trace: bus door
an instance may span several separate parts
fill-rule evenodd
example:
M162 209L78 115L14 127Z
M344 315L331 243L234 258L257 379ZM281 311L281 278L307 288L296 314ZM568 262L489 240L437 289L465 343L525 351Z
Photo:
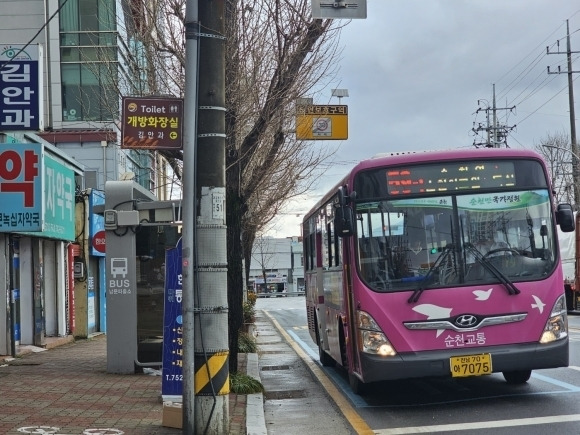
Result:
M316 313L318 328L318 334L320 341L319 348L329 351L329 344L327 332L328 311L326 308L326 304L324 290L323 261L322 258L323 248L322 231L319 223L315 236L316 269L318 272L316 275L316 289L317 295L316 308Z

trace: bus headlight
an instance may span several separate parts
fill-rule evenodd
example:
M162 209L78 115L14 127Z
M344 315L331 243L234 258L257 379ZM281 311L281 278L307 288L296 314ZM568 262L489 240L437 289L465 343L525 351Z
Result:
M553 307L549 318L545 326L544 330L539 343L548 343L562 339L568 336L568 330L567 311L564 294L556 302Z
M358 325L359 335L362 351L366 353L384 356L395 356L396 352L391 344L372 317L367 313L363 311L358 311Z

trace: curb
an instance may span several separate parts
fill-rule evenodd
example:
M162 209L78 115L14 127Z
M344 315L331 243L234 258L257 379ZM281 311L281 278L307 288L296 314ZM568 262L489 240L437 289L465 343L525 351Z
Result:
M246 411L246 435L267 435L264 412L264 404L263 393L247 394ZM261 382L259 373L258 354L256 353L249 353L247 356L247 366L246 370L248 375L256 379Z

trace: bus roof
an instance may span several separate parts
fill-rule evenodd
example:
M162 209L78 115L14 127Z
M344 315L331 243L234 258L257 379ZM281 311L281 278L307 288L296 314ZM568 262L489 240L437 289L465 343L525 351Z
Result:
M335 195L339 187L344 185L348 185L353 176L360 171L363 170L386 166L392 166L442 161L465 160L472 160L484 158L501 158L505 159L526 158L533 158L543 160L542 156L533 150L525 149L497 148L461 148L459 149L434 150L382 153L361 161L352 168L335 186L335 187L325 194L321 200L317 202L305 216L305 218L309 216L323 205L327 203L331 197Z

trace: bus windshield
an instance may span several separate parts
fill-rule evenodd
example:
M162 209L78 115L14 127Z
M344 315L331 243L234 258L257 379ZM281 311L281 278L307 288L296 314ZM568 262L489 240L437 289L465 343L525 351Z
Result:
M548 189L538 189L492 192L460 192L436 196L366 201L356 202L357 265L360 277L372 290L383 292L434 289L443 287L505 283L508 291L519 292L512 282L540 279L550 274L557 264L557 250Z

